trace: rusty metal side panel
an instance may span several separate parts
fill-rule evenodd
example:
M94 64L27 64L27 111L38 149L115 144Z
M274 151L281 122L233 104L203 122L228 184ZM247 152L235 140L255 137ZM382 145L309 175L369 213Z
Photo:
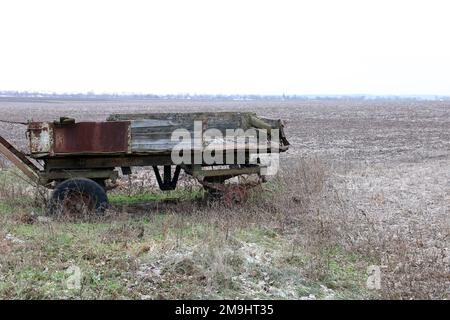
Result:
M110 153L128 153L130 141L130 121L115 121L113 122L83 122L71 124L62 124L64 125L53 124L53 154L87 154Z

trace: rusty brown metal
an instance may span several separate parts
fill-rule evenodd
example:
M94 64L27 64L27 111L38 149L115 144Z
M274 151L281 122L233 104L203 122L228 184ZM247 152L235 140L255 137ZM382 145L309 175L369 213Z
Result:
M223 195L223 199L224 203L226 206L231 208L236 205L242 204L246 202L249 196L248 190L245 186L241 185L233 185L226 188Z
M109 153L129 153L130 125L130 121L115 121L113 122L83 122L71 124L53 124L53 150L51 150L53 154L58 154Z
M29 140L30 150L31 154L35 157L39 157L41 155L46 155L50 153L53 142L53 133L52 128L50 123L44 122L30 122L28 126L27 132Z

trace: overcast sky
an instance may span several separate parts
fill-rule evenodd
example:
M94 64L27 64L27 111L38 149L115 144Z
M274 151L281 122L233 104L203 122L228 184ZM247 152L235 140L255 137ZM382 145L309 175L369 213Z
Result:
M38 1L0 0L0 90L33 90L49 92L104 92L246 94L450 94L450 5L448 1L354 0L266 1L230 0L148 1L42 0Z

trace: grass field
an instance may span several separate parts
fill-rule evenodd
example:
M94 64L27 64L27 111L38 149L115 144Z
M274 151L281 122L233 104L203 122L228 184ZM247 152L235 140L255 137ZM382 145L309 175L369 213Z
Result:
M79 298L84 299L129 298L133 299L178 298L361 299L433 299L450 297L449 263L450 203L450 107L444 102L291 101L287 102L125 101L119 102L25 101L0 101L2 119L22 121L32 118L36 120L52 120L65 114L81 120L91 119L102 120L112 112L236 110L257 111L259 115L287 119L287 135L293 146L281 159L283 169L278 176L253 192L247 204L229 210L220 203L204 201L201 189L186 177L182 177L181 188L166 195L156 189L154 177L145 170L138 170L116 190L109 195L112 206L105 216L82 219L53 219L45 216L45 201L48 194L29 185L4 160L0 174L0 298ZM1 123L0 134L26 152L24 127ZM381 269L381 288L374 290L366 287L371 265ZM68 284L73 277L73 267L80 268L80 287L71 289Z

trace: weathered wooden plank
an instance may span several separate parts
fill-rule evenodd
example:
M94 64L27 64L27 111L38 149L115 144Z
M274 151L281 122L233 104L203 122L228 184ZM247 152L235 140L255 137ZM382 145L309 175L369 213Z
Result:
M190 119L188 120L197 119L238 119L244 116L252 115L256 115L256 113L250 112L189 112L184 113L182 112L180 113L148 113L118 114L113 114L108 117L108 121L138 120L147 119L173 120L177 120Z
M15 165L29 178L33 181L37 181L38 175L37 177L37 173L33 170L20 159L12 152L11 152L9 148L5 147L4 145L0 143L0 153L2 154L10 161Z
M106 170L64 170L58 171L44 172L40 173L39 180L41 184L45 184L49 181L84 177L82 178L101 179L117 179L118 175L117 171L110 169L111 170L104 169Z
M251 166L253 167L231 168L222 169L204 170L194 170L192 174L193 174L194 177L201 178L207 177L228 176L235 176L245 174L258 174L262 171L260 166Z
M125 120L142 121L147 121L152 120L154 125L159 125L157 120L166 121L166 123L175 122L181 127L188 127L192 126L194 121L201 121L205 122L207 128L218 128L227 129L241 128L245 129L248 128L249 117L257 114L249 112L247 113L235 112L198 112L196 113L157 113L135 114L113 114L107 119L110 121L121 121Z

